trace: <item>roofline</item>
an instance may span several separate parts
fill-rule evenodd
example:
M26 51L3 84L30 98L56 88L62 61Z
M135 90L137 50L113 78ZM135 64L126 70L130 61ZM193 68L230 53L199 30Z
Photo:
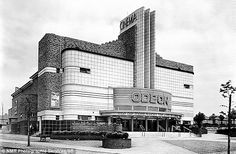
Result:
M190 71L183 70L179 68L180 69L177 69L165 66L157 65L155 66L158 67L159 67L168 69L178 71L187 73L194 74L194 72Z
M103 56L112 58L128 61L133 62L135 61L130 59L118 57L117 56L113 56L105 54L95 52L84 50L77 48L64 48L66 49L62 50L61 54L63 54L63 52L65 52L67 50L78 50L78 51L92 54Z
M36 79L38 76L38 71L36 72L32 75L31 74L30 79Z
M33 84L33 80L31 80L29 81L20 88L10 95L13 97L15 96L27 88L31 85Z

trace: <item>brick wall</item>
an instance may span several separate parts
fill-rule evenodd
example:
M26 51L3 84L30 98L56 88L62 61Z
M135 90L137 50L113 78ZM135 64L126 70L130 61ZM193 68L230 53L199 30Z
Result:
M130 59L135 60L136 43L136 35L137 31L137 27L136 25L132 27L127 30L118 36L118 39L122 41L124 43L124 47L126 52L126 57L130 57ZM136 61L134 62L135 66L132 68L134 68L133 71L134 76L133 77L133 87L136 87L136 79L137 81L136 73L137 75L136 69L137 71L136 66Z
M135 38L137 29L136 25L132 27L118 36L118 40L121 40L124 44L124 49L126 52L124 53L126 53L125 57L129 57L127 58L134 60L135 58L135 52L136 46L135 48L136 36Z
M54 34L46 34L39 42L38 60L38 71L39 71L46 67L51 67L60 68L61 66L61 52L63 49L64 44L63 42L63 38Z
M134 58L134 37L132 40L131 36L135 28L131 28L131 30L127 32L127 38L125 35L121 36L121 40L118 40L107 43L100 45L96 44L67 37L63 37L53 34L46 34L39 42L38 65L38 69L39 73L45 67L61 68L61 54L64 50L68 49L72 49L85 51L90 52L97 54L102 54L102 55L126 59L129 60L133 60ZM61 73L49 73L47 72L38 77L38 85L39 83L38 90L38 111L46 110L50 109L50 110L55 108L50 108L51 98L51 92L61 92ZM130 38L133 42L131 43L126 42L124 47L124 41L130 40Z
M29 104L30 104L30 109L32 113L31 116L31 121L35 123L37 120L37 111L38 97L37 93L38 89L37 90L38 84L38 78L34 79L32 83L30 82L29 82L21 88L12 95L12 107L10 110L11 113L12 111L12 109L15 108L17 114L14 113L16 112L10 114L16 119L10 121L11 127L11 132L14 133L26 134L27 130L27 128L25 124L25 122L27 119L27 113Z
M43 74L38 78L39 87L38 85L38 112L42 111L43 110L49 110L47 109L53 110L57 110L57 108L51 108L51 92L61 92L61 76L63 76L59 73L53 73L47 72Z
M60 68L61 66L61 52L64 50L68 49L72 49L90 52L97 54L119 58L120 58L133 61L134 59L134 51L135 47L134 42L136 41L132 37L133 34L136 29L134 25L134 28L132 28L126 32L124 33L128 35L129 36L123 35L119 36L119 39L111 42L106 43L101 45L89 42L71 38L67 37L64 37L53 34L45 34L45 35L39 42L38 64L38 71L39 71L46 67L51 67Z
M46 67L61 68L61 54L64 50L69 49L79 50L107 56L119 58L134 61L135 57L136 41L136 35L137 27L133 26L123 33L119 35L117 40L100 45L67 37L64 37L53 34L47 34L40 40L39 44L38 67L38 71L40 71ZM54 108L50 108L51 96L51 92L61 92L61 73L45 73L37 78L39 83L38 90L38 111L50 109ZM156 66L165 67L184 71L193 72L193 68L192 66L170 61L162 59L161 57L156 56ZM136 81L136 70L134 66L134 88Z
M12 107L13 109L16 105L17 113L17 115L14 115L17 117L17 121L21 121L26 120L26 109L28 105L27 99L29 100L30 104L30 108L32 113L35 115L37 114L37 95L38 79L34 79L32 84L31 84L25 89L19 89L20 92L13 96L12 101ZM17 104L16 102L17 100ZM12 114L14 114L13 112Z
M170 69L181 71L191 73L193 74L194 73L193 68L193 66L177 62L164 59L159 55L157 54L155 55L156 57L156 66Z

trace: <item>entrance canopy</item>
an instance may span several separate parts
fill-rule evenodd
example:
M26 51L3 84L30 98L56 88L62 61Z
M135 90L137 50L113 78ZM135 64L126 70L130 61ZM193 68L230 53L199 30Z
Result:
M140 116L144 117L148 117L165 118L173 118L180 119L183 114L172 112L163 112L147 111L132 111L134 110L129 111L113 110L101 110L100 113L103 116L119 116L136 117L140 117Z

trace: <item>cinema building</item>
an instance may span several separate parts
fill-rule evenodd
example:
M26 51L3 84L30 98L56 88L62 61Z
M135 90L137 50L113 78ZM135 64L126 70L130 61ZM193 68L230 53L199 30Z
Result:
M12 107L9 111L12 130L23 132L25 124L26 116L24 109L27 102L31 102L32 115L31 119L35 124L40 132L49 133L54 130L68 130L72 123L81 122L112 123L121 123L124 131L140 131L140 124L147 131L170 131L171 126L177 122L187 124L192 123L193 115L193 66L164 59L155 52L155 11L151 11L143 7L138 9L125 18L120 23L120 33L117 40L102 44L97 44L52 34L47 34L39 41L38 60L38 71L30 77L31 80L12 94Z

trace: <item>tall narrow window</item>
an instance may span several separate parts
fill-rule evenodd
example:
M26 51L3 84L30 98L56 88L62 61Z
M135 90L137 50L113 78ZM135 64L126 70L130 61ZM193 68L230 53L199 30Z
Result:
M80 67L80 71L81 73L85 73L90 74L90 69L88 68L84 68Z

